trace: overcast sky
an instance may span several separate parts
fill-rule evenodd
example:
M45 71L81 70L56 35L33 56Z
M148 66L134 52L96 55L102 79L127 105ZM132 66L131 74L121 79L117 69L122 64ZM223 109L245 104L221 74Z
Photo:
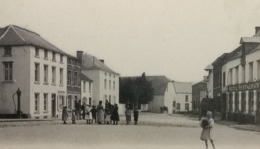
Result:
M29 29L38 33L43 37L61 49L71 54L76 55L76 50L82 50L95 56L100 59L105 59L105 63L123 76L141 75L142 71L149 75L164 75L173 80L199 82L207 73L203 70L207 65L211 63L224 52L230 52L237 47L241 36L252 36L255 31L255 26L260 26L260 0L254 0L168 0L54 0L44 0L40 1L30 0L0 0L0 26L2 27L13 24Z

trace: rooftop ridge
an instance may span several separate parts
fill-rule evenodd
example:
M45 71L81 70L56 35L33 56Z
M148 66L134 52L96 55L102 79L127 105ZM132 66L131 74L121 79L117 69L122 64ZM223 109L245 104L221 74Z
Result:
M16 25L10 24L9 26L18 28L22 30L27 31L29 32L37 35L39 36L41 35L37 33L28 29L24 28L21 27Z

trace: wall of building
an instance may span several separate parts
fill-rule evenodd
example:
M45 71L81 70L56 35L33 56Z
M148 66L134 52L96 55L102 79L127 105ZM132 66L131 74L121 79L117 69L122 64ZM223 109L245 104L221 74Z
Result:
M52 115L52 94L55 94L56 101L55 106L55 117L61 117L62 110L63 106L66 106L67 78L67 58L64 54L63 58L63 62L60 61L60 54L56 52L56 61L52 61L52 51L48 51L48 59L44 58L44 51L43 49L39 49L39 57L35 57L35 48L31 46L30 59L30 84L31 88L30 89L30 116L33 117L40 117L38 118L47 117L51 117ZM39 63L40 65L40 79L39 83L34 81L35 75L35 63ZM48 82L44 84L44 65L48 65ZM38 102L39 110L35 111L35 93L39 93L39 104ZM44 99L44 94L48 94L47 109L45 112L43 109L44 102L43 97ZM53 85L52 80L52 67L56 67L55 83ZM64 69L63 70L63 82L64 83L60 84L60 68ZM63 103L62 100L62 96L63 98Z
M164 96L164 107L165 105L168 109L168 113L173 113L173 104L175 93L174 87L172 82L169 82L167 85L167 86Z
M177 93L175 97L174 98L175 102L176 100L176 106L177 107L178 102L180 105L180 110L178 110L176 107L176 111L177 112L185 112L192 111L192 94L190 93ZM189 110L185 110L185 104L189 104ZM186 95L188 96L188 101L185 101Z
M26 114L30 114L30 60L30 47L26 46L22 47L12 47L12 55L11 57L7 56L4 56L4 48L0 47L0 79L0 114L12 114L16 113L15 108L12 97L19 87L22 93L21 96L21 111ZM13 81L5 81L4 76L4 69L3 62L9 62L13 61ZM14 96L16 107L17 110L17 97L16 95Z
M155 95L154 94L153 99L152 101L148 103L148 111L156 113L160 113L160 111L161 113L160 108L164 106L164 95Z
M207 86L208 96L209 98L213 98L213 74L212 70L210 70L208 78Z
M82 103L84 103L84 102L89 105L93 105L93 96L92 98L93 90L93 83L89 81L81 80L81 95ZM84 88L84 82L85 84L85 91Z

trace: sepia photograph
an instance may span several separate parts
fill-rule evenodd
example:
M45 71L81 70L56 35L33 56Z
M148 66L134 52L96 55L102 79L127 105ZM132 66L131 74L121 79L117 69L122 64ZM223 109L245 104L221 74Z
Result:
M9 149L133 149L260 149L260 0L112 0L0 0L0 149Z

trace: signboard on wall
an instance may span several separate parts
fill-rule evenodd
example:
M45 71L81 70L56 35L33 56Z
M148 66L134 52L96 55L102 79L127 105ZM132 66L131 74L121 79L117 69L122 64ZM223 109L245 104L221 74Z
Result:
M255 82L240 84L236 85L228 86L228 91L231 92L238 91L253 90L260 89L260 82L258 81L259 82Z

